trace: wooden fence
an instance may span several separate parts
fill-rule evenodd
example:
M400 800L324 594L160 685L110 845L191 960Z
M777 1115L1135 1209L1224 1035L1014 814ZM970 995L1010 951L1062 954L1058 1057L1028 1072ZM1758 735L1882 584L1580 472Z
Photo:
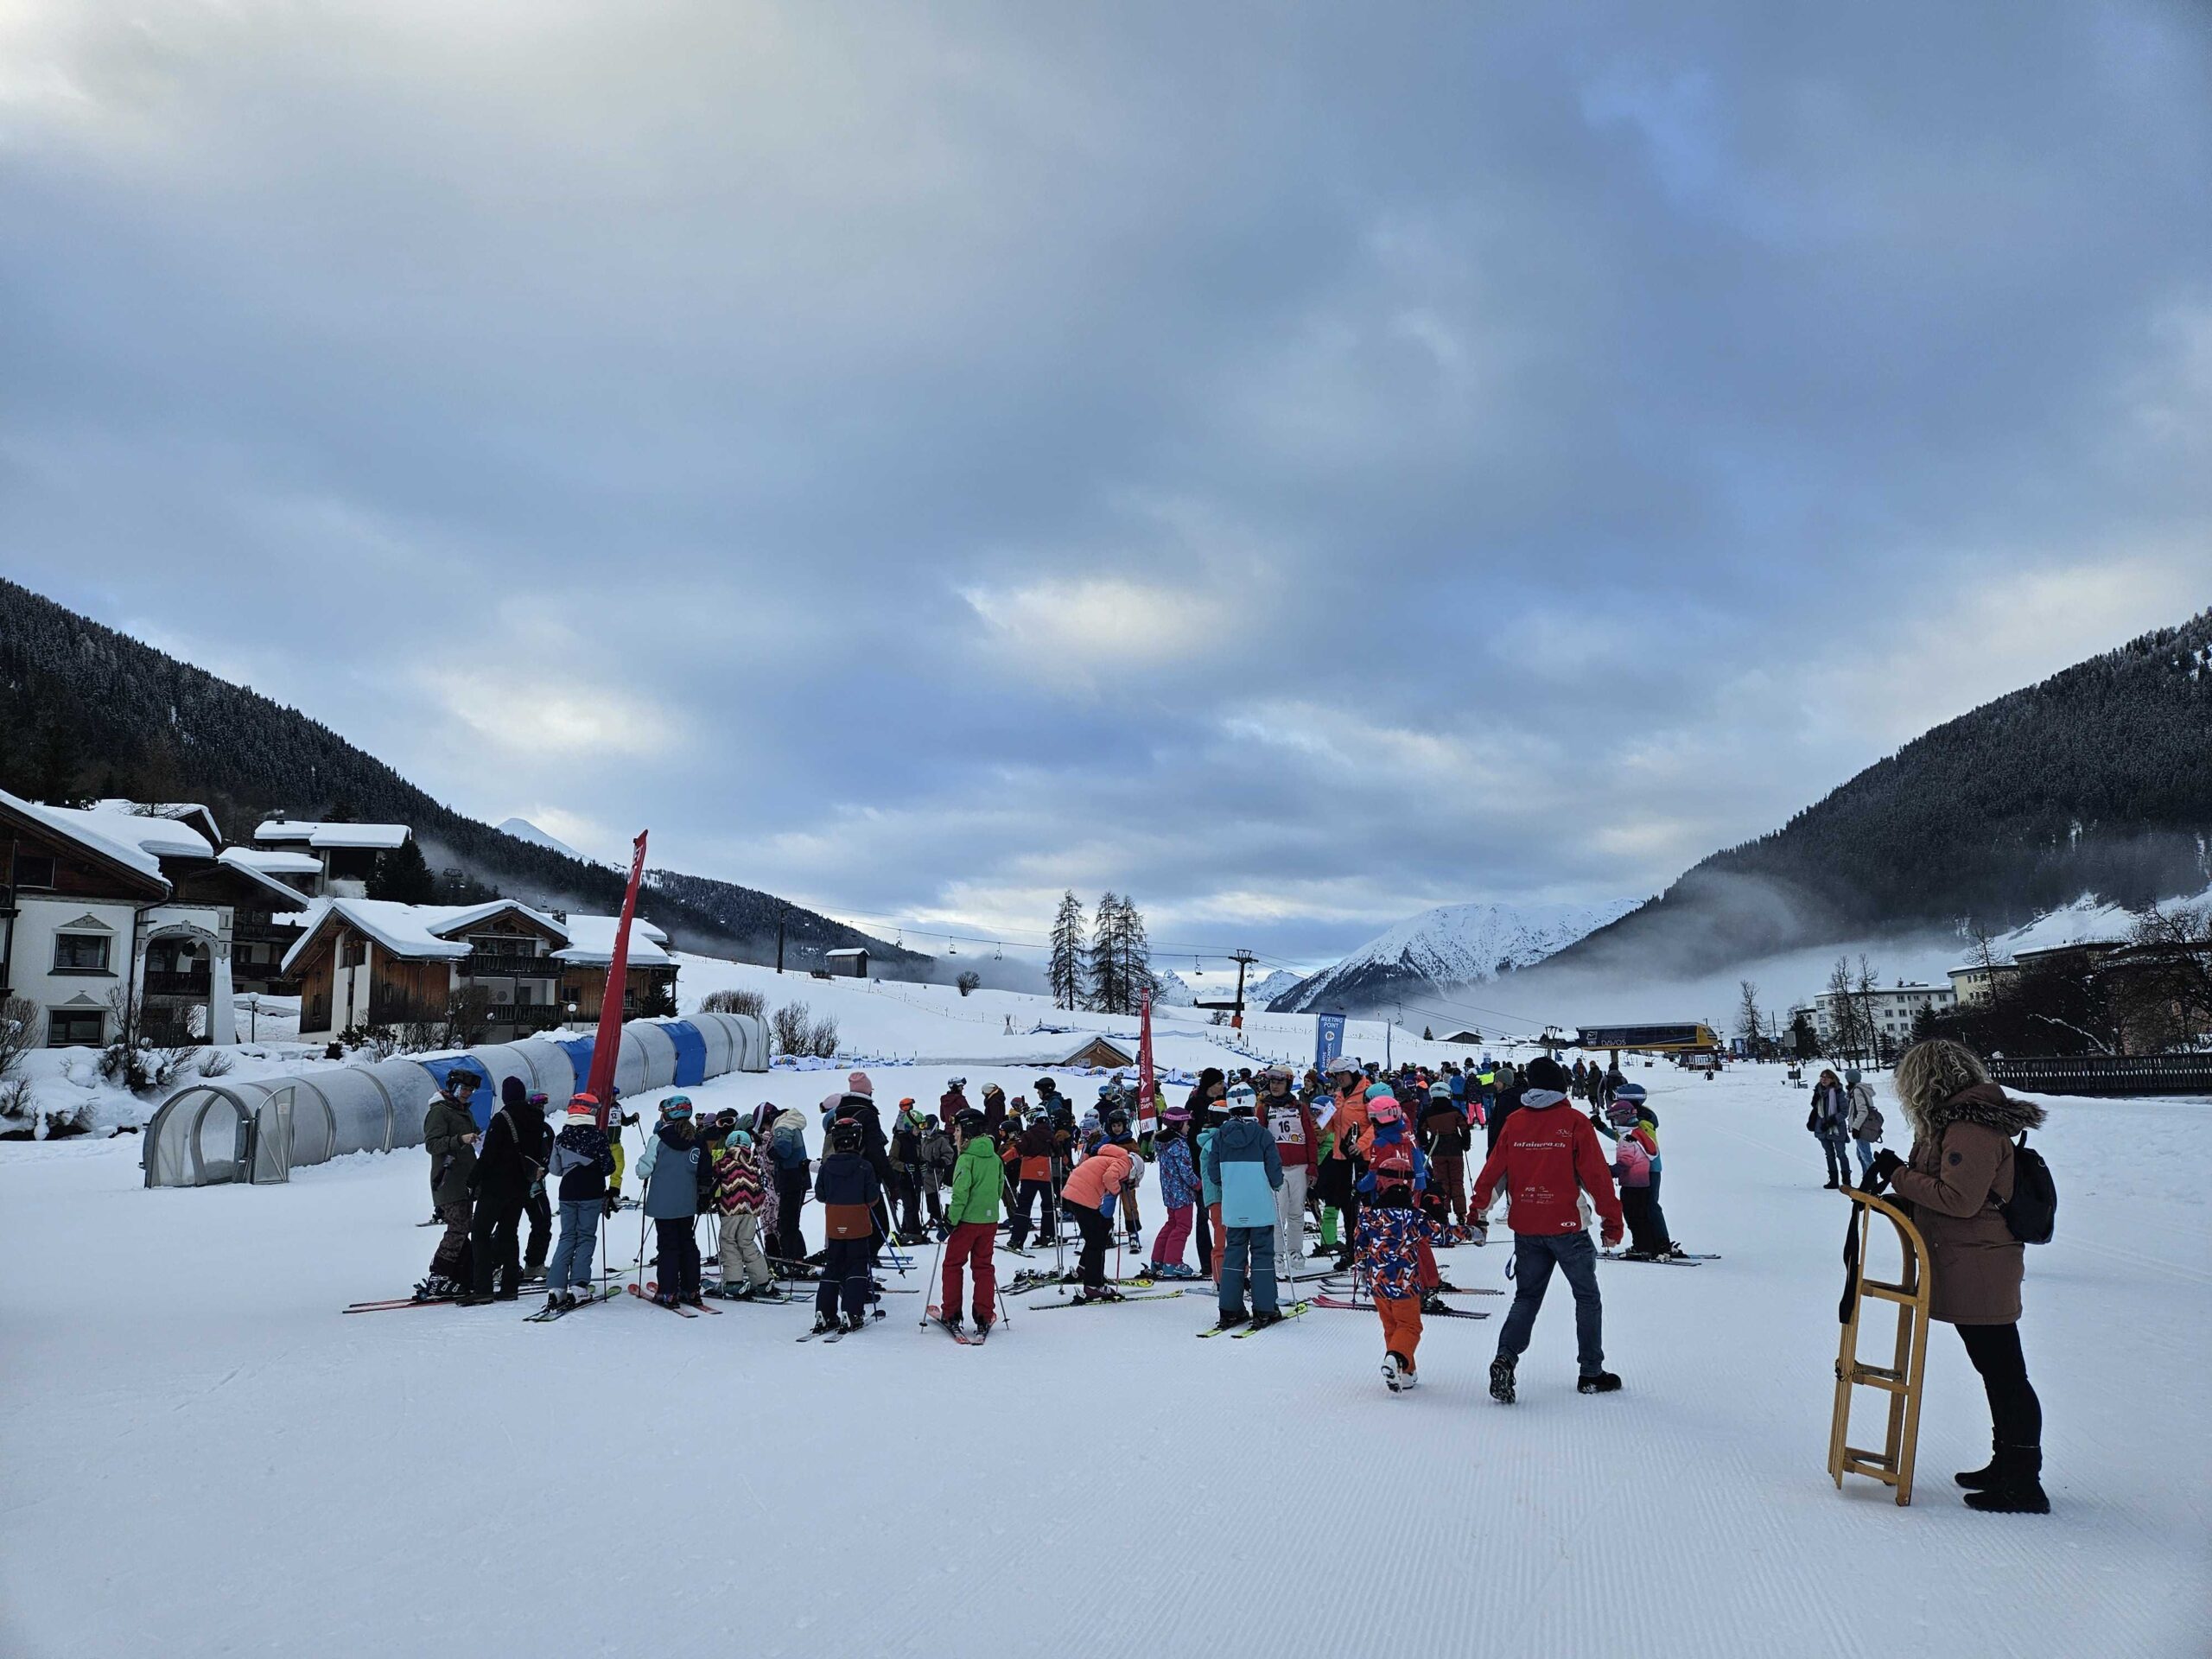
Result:
M2212 1053L2133 1057L2094 1056L2052 1058L1993 1059L1986 1064L1993 1078L2006 1087L2032 1093L2106 1096L2212 1096Z

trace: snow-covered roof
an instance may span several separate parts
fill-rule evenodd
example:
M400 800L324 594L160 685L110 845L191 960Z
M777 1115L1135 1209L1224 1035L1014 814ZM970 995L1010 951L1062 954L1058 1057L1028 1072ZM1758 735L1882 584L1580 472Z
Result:
M406 843L410 833L406 825L279 820L264 822L257 827L254 838L262 842L301 842L318 849L350 849L390 850Z
M226 849L217 855L217 861L239 874L266 891L275 903L272 909L298 911L306 909L314 902L297 890L286 884L259 863L257 860L272 856L290 858L293 855L253 855L250 849ZM316 868L313 860L302 860Z
M49 822L78 824L110 841L134 847L152 856L212 858L216 849L200 832L175 819L130 810L130 803L108 803L85 809L46 806L42 810Z
M90 814L42 805L0 790L0 804L46 827L61 838L75 843L104 860L131 870L166 889L169 884L161 874L158 856L146 850L135 838L116 839L109 835L103 824L93 823Z
M213 845L220 847L222 839L220 828L209 808L200 803L141 803L112 797L92 803L94 809L156 817L186 823L199 830Z
M459 961L473 954L470 944L448 936L491 918L512 911L538 922L555 932L562 931L561 923L516 901L505 899L468 906L408 905L396 901L348 898L311 900L303 933L287 953L282 969L287 974L333 914L356 928L391 955L409 959Z
M619 917L570 913L564 924L570 944L553 954L563 962L584 965L610 965ZM664 948L667 936L663 929L641 918L633 918L627 961L636 966L664 966L672 960Z
M319 875L322 867L320 860L308 854L251 848L230 848L220 855L223 861L250 867L260 872L272 875L297 874Z
M864 956L868 954L867 949L861 947L847 947L830 950L824 953L827 957L832 958Z

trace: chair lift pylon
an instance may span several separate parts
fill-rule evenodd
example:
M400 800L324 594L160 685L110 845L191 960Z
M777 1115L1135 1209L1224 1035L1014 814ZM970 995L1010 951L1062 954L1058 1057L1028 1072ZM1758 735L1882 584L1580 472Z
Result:
M1894 1488L1899 1507L1910 1503L1929 1325L1929 1255L1924 1240L1912 1220L1895 1205L1867 1191L1844 1189L1854 1207L1846 1254L1851 1274L1849 1312L1840 1334L1827 1467L1839 1490L1847 1473L1866 1475ZM1887 1395L1884 1449L1876 1452L1847 1444L1854 1388L1869 1388ZM1897 1319L1890 1363L1868 1364L1857 1351L1863 1313L1869 1298L1894 1306ZM1873 1280L1867 1272L1873 1217L1878 1213L1891 1223L1903 1257L1900 1277L1893 1282Z

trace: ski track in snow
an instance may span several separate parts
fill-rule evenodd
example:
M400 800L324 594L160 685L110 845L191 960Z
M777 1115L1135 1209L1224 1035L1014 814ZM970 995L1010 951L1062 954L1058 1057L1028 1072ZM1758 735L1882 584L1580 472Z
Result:
M726 1644L763 1656L1105 1656L1474 1655L2202 1655L2212 1504L2207 1213L2188 1152L2212 1118L2164 1103L2058 1103L2041 1142L2062 1183L2060 1242L2032 1254L2024 1337L2046 1409L2051 1517L1980 1517L1963 1509L1948 1476L1986 1455L1986 1406L1953 1332L1934 1328L1913 1506L1863 1479L1836 1491L1824 1471L1845 1214L1801 1125L1804 1099L1767 1068L1705 1083L1647 1072L1663 1119L1668 1217L1688 1246L1726 1253L1692 1273L1602 1264L1607 1361L1628 1385L1613 1397L1575 1394L1572 1297L1555 1278L1510 1408L1487 1398L1487 1367L1502 1320L1428 1324L1416 1391L1389 1395L1371 1316L1307 1317L1249 1342L1190 1343L1214 1314L1211 1294L1035 1318L1023 1297L980 1351L917 1328L902 1297L882 1324L833 1347L797 1344L812 1301L682 1321L623 1298L543 1327L524 1322L536 1301L339 1316L346 1301L405 1286L429 1257L419 1150L299 1171L290 1186L146 1192L128 1140L99 1149L0 1147L0 1243L15 1268L0 1297L0 1652L32 1659L123 1654L692 1651ZM820 1078L772 1074L690 1090L702 1105L818 1098ZM1459 1283L1507 1288L1503 1230L1443 1258ZM878 1096L935 1093L936 1073L886 1070ZM1865 1395L1854 1444L1878 1435L1879 1402Z

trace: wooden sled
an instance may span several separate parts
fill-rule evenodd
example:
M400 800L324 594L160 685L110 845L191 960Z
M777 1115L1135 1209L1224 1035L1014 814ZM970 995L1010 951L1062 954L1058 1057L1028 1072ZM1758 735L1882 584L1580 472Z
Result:
M1835 1369L1836 1382L1827 1467L1840 1490L1847 1473L1866 1475L1894 1487L1899 1506L1910 1503L1929 1325L1929 1257L1923 1238L1910 1218L1893 1204L1865 1191L1845 1189L1855 1207L1852 1221L1857 1266L1849 1316L1843 1325ZM1883 1450L1875 1452L1847 1445L1853 1389L1870 1388L1887 1395L1887 1419ZM1893 1305L1897 1315L1892 1352L1888 1364L1870 1364L1859 1357L1859 1339L1868 1299ZM1884 1282L1869 1275L1872 1221L1878 1213L1891 1222L1897 1237L1903 1263L1898 1282Z

